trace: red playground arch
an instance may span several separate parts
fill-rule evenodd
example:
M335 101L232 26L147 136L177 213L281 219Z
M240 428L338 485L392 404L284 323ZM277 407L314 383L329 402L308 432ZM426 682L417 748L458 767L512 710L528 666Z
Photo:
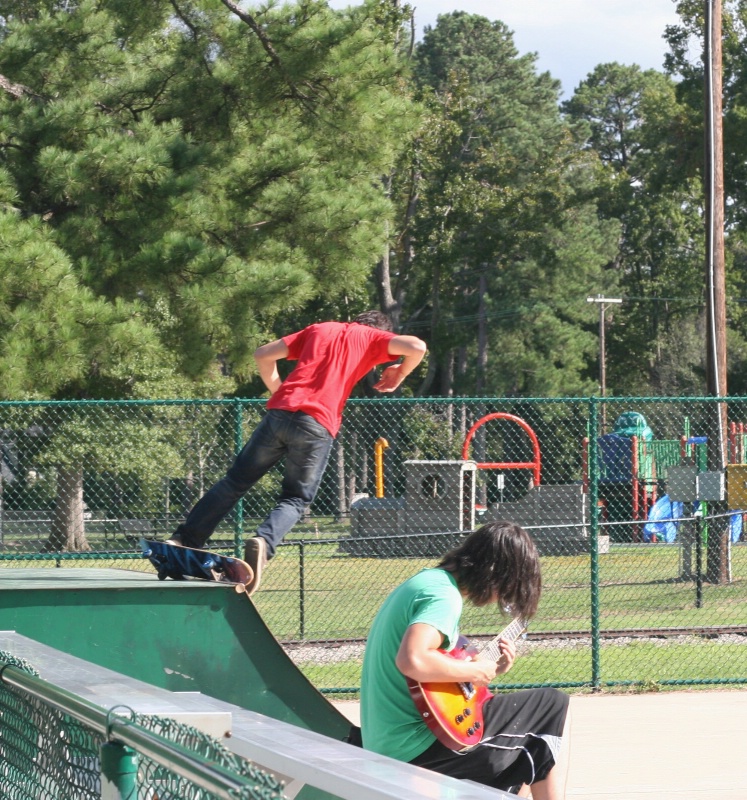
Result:
M476 466L481 469L533 469L533 476L534 486L540 486L541 460L539 443L536 435L532 428L522 419L512 414L501 412L497 412L486 415L474 423L466 435L462 450L462 460L469 460L469 447L477 429L490 420L499 419L507 420L518 424L528 435L532 444L534 461L529 462L477 462Z

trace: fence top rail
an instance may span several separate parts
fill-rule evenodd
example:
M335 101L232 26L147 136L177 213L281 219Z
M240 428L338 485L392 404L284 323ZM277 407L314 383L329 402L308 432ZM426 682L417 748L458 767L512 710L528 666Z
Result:
M45 679L41 682L76 698L88 708L93 706L105 719L116 706L125 706L135 712L173 718L196 727L201 717L219 714L223 723L230 717L222 743L229 749L279 777L291 781L286 793L289 798L306 783L347 800L399 800L404 797L438 800L511 800L513 795L466 781L462 781L401 762L195 692L184 694L170 692L61 652L12 631L0 631L0 651L8 652L34 666ZM181 764L180 754L175 750L175 760ZM100 705L105 698L107 707ZM122 725L115 731L119 735Z
M117 407L144 406L193 406L197 405L218 406L251 405L263 405L267 402L265 398L195 398L193 399L116 399L40 400L0 400L0 409L11 407L48 407L108 406Z
M443 397L439 396L350 398L348 404L361 405L413 405L432 403L447 405L478 404L506 404L513 407L524 404L555 404L566 403L604 405L622 405L634 403L678 404L697 403L722 404L729 403L743 403L747 401L747 396L727 396L723 397L703 396L647 396L603 397L595 396L539 397L501 397L487 396ZM268 399L263 397L245 398L231 398L98 399L22 400L0 400L0 409L5 407L134 406L245 405L264 405Z

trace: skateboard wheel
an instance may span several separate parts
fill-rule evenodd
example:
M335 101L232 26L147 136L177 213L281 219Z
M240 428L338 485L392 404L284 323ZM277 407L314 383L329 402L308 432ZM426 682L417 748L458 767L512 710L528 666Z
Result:
M216 561L212 558L207 558L202 564L203 569L213 569L216 565Z
M165 581L168 576L167 577L167 573L160 571L157 574L158 579L161 581Z

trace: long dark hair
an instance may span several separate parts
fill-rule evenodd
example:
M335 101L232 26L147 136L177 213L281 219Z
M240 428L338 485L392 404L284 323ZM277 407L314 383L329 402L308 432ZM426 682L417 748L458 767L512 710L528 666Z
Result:
M506 520L499 520L483 526L469 535L461 544L444 555L438 566L453 574L459 587L475 605L483 606L496 599L503 612L528 620L536 613L541 593L541 575L539 555L533 539L521 526Z

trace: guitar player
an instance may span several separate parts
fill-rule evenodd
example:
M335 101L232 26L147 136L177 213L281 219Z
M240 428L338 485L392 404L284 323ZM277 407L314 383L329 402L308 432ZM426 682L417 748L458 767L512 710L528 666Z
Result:
M479 743L457 750L446 746L430 727L439 727L416 706L412 686L485 687L498 675L510 671L517 653L512 639L500 638L491 660L477 656L458 658L451 652L459 639L459 625L464 600L481 607L493 603L517 618L528 620L536 613L541 593L540 561L534 542L522 527L507 521L492 522L471 533L459 546L445 554L436 568L422 570L395 589L385 601L374 619L366 645L361 684L361 713L362 745L367 749L447 775L467 779L538 800L562 800L565 794L568 696L556 689L535 689L493 696L482 690L489 698L479 707L482 715Z

